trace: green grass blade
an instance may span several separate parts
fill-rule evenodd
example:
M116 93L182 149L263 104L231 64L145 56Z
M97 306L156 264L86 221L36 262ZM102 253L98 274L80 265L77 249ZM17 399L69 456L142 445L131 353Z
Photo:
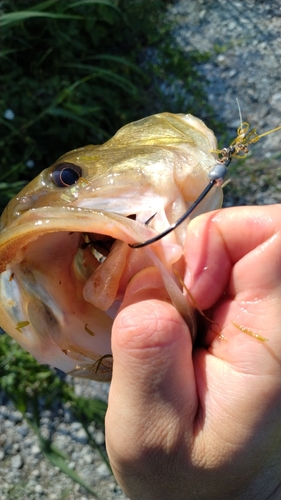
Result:
M82 424L84 429L87 435L89 440L89 444L98 451L102 459L106 464L108 468L111 472L113 474L109 460L107 454L102 448L96 441L94 437L92 435L87 425L83 423Z
M50 443L41 437L40 442L42 451L46 457L54 466L59 467L60 470L71 478L75 482L82 486L96 498L99 498L95 491L91 487L91 486L86 483L74 470L69 467L67 463L65 458L63 458L61 452Z
M57 3L59 3L59 0L48 0L46 1L29 8L30 11L40 11L44 10Z
M67 455L53 445L50 441L45 439L42 435L39 428L38 422L36 422L36 411L34 412L35 420L24 417L37 436L39 440L40 446L42 452L45 456L52 464L60 469L63 473L67 475L75 482L82 486L96 498L99 498L95 491L72 469L68 465L66 460L68 459Z
M82 0L74 2L73 2L67 6L67 7L65 10L73 8L78 6L85 5L95 5L93 4L105 5L111 7L117 11L119 12L119 9L114 5L112 1L108 0Z
M12 122L6 119L4 119L0 118L0 124L4 125L7 128L15 135L17 135L21 137L23 135L13 126ZM3 145L4 145L6 141L5 141ZM1 145L1 141L0 143Z
M0 182L0 194L2 197L4 193L8 198L11 198L19 193L27 183L27 181L17 181L12 183Z
M25 21L26 20L36 17L41 17L53 19L74 20L74 19L79 20L85 19L84 16L68 14L62 14L47 12L33 11L19 11L0 15L0 27L8 26Z
M4 172L1 172L0 177L0 185L2 184L3 187L3 180L9 178L13 172L17 172L19 168L22 163L17 163L19 164L16 164L9 169ZM22 181L17 181L20 182Z
M89 127L92 127L92 122L89 120L87 120L81 116L65 109L57 107L48 110L47 113L49 115L56 116L60 116Z
M143 74L143 71L136 65L124 57L107 54L98 54L100 55L93 56L92 59L97 60L107 60L112 62L116 62L120 64L122 64L130 68L131 68L138 73Z
M84 71L94 73L101 78L116 84L124 89L124 90L136 92L137 88L129 79L122 76L111 70L106 69L91 65L80 63L65 63L64 67L72 68L80 71Z
M32 125L37 122L44 116L51 113L52 109L54 109L58 104L62 103L75 88L84 83L95 78L99 77L108 81L112 82L112 78L114 81L114 83L128 92L137 92L137 87L127 80L119 75L115 74L111 71L107 70L94 68L96 71L96 73L86 76L76 81L72 84L61 91L56 97L51 104L40 113L32 120L31 120L24 125L24 129L26 129ZM66 65L64 66L80 67L88 65L72 64L74 65Z
M51 104L47 107L32 120L31 120L25 124L24 128L26 129L35 123L39 121L42 117L51 112L51 110L55 108L58 104L62 103L75 88L84 83L92 79L97 77L97 75L93 74L95 75L88 75L85 77L81 79L77 80L72 84L61 91L55 98Z

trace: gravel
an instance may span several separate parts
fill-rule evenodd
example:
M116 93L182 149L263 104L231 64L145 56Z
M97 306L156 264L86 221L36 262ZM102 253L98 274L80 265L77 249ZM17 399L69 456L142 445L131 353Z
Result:
M258 135L281 125L281 6L279 0L269 2L253 0L234 1L224 0L179 0L169 11L171 18L176 21L175 36L178 43L187 54L193 51L208 53L208 60L197 67L200 75L206 86L209 101L214 111L214 117L227 125L223 137L216 135L223 141L221 147L229 146L229 142L225 142L224 136L235 138L237 128L240 124L239 114L236 99L239 99L243 120L249 123L251 129L256 127ZM281 177L280 155L281 130L251 145L250 152L245 162L233 161L229 172L233 180L226 189L225 206L238 205L279 203L281 199L280 181ZM204 110L198 110L198 115L204 119Z
M207 62L200 64L197 69L206 84L209 101L217 118L226 124L226 133L235 138L239 120L236 98L238 97L244 119L260 133L281 125L281 9L279 0L269 2L249 0L237 1L213 0L180 0L169 9L169 16L176 20L175 36L178 42L187 53L196 50L210 53ZM84 488L74 483L46 460L41 451L38 439L22 417L5 395L0 393L0 500L44 500L85 500L93 498ZM63 407L54 416L50 410L43 413L41 422L43 436L52 435L53 443L69 456L69 466L79 474L99 495L102 500L125 500L126 498L98 454L88 443L87 437L80 423L75 421L67 407ZM262 139L251 147L252 156L232 167L234 179L226 190L226 205L275 203L281 201L280 131ZM78 394L107 399L108 385L78 380L74 382ZM93 432L100 445L104 442L103 432L93 426ZM201 109L199 115L205 115Z
M4 395L0 393L0 500L13 499L23 500L27 499L34 500L52 499L57 500L86 500L94 497L81 486L75 483L47 460L42 453L38 439L24 419L22 415ZM41 413L40 427L41 433L45 438L52 437L52 443L68 457L68 467L79 474L84 481L91 486L101 500L123 500L127 498L118 486L106 464L102 460L98 452L89 445L87 436L80 422L74 420L68 407L61 407L54 412L46 410ZM81 381L77 379L75 383L78 393L91 397L107 400L109 384L100 384L90 381ZM91 431L98 444L103 445L105 441L105 436L101 429L95 427L94 422Z

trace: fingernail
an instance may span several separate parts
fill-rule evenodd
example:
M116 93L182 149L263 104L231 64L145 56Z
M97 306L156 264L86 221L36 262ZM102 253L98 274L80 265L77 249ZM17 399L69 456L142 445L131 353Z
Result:
M138 273L132 278L127 287L122 303L120 310L129 305L133 303L138 302L143 300L156 299L167 301L170 299L164 285L161 275L158 270L154 267L149 267L144 269Z
M126 290L125 297L128 293L132 295L139 292L145 290L159 288L164 286L162 278L159 272L155 267L151 266L151 267L146 268L141 271L134 276L133 276L128 285Z

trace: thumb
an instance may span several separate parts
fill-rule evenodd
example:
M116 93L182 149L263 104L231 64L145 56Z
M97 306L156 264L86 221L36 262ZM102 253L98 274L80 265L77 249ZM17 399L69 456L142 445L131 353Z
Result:
M114 468L114 455L122 456L129 461L140 454L146 443L159 448L159 439L164 447L163 436L166 432L168 442L172 444L173 440L182 439L183 428L185 432L190 419L190 435L197 406L196 392L192 360L192 343L189 329L179 313L170 303L160 275L156 268L152 267L143 270L134 277L128 286L121 309L114 322L112 333L112 348L114 363L108 410L106 419L107 433L107 449ZM172 438L168 435L171 430L173 434Z

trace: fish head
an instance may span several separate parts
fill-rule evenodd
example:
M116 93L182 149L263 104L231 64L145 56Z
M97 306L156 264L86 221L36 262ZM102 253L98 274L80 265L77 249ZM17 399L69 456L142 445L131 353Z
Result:
M187 210L208 183L208 171L216 162L211 152L216 149L215 137L202 121L190 115L163 113L134 122L120 129L112 139L99 146L88 146L71 151L63 156L49 168L45 169L10 202L2 214L0 228L0 326L41 363L49 364L74 375L105 381L110 380L112 371L111 340L112 325L121 303L128 284L134 275L150 268L159 270L167 293L167 299L175 305L186 320L195 336L195 323L192 309L185 297L174 273L183 277L184 271L183 248L188 221L160 241L144 248L134 249L127 245L146 240L164 230ZM190 217L220 207L222 202L222 190L217 186L202 202Z

